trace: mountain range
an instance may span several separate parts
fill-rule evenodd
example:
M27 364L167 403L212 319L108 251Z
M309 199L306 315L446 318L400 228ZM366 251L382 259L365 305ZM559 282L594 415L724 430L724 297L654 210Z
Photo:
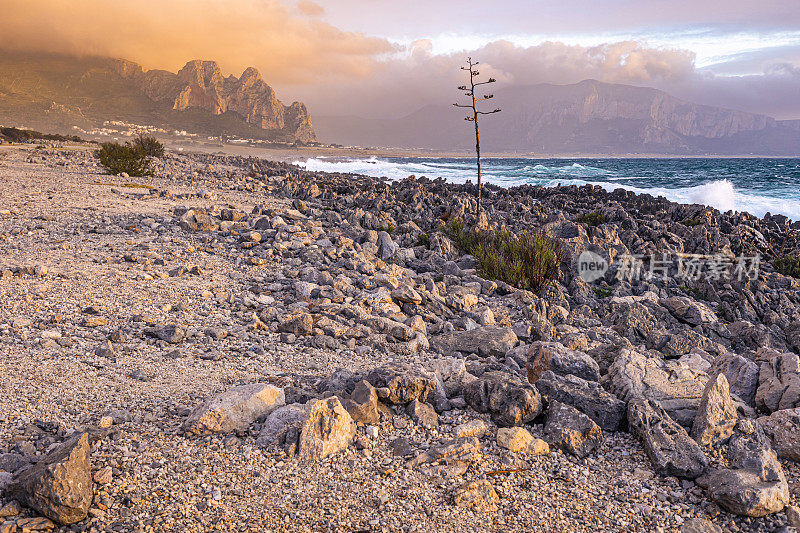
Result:
M95 128L110 120L181 130L204 135L230 135L275 141L312 143L317 140L306 106L298 101L286 107L254 67L247 68L240 77L224 75L215 61L192 60L176 73L158 69L146 70L136 63L121 59L0 52L0 123L35 127L42 130L72 132L72 125L84 129Z
M482 149L487 152L531 154L582 154L747 155L800 155L800 121L780 121L768 116L686 102L657 89L586 80L572 85L539 84L531 86L506 88L495 91L492 104L503 109L501 113L480 118ZM316 129L321 141L361 146L415 148L435 150L473 150L475 143L473 125L464 122L465 110L446 105L430 105L402 118L390 120L360 118L356 116L313 116Z
M358 117L358 108L342 116L313 115L313 126L307 107L298 101L285 106L255 68L247 68L240 76L224 75L215 61L192 60L177 72L154 69L148 70L129 60L99 57L81 57L0 51L0 125L29 127L53 133L74 133L73 126L89 131L109 120L186 131L204 136L224 135L293 143L323 142L368 147L408 148L435 151L473 151L475 135L462 110L448 105L430 105L400 119L367 119ZM644 154L683 155L800 155L800 120L777 120L769 116L686 102L653 88L586 80L572 85L543 84L502 88L495 92L493 101L503 112L481 119L481 145L485 152L532 155L562 154L611 155Z

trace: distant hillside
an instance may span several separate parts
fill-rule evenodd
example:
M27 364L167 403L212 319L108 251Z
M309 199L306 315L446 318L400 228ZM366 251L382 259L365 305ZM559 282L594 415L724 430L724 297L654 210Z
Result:
M68 131L74 124L85 129L98 126L106 120L119 120L139 124L178 129L206 135L230 135L290 142L313 142L317 139L305 105L297 101L286 107L279 101L272 88L263 81L258 71L252 67L245 70L241 77L223 75L218 65L212 61L190 61L177 73L160 70L143 70L141 66L129 61L106 58L78 58L66 56L0 52L0 123L27 126L49 131Z
M727 154L800 155L800 124L796 121L777 121L771 117L685 102L656 89L586 80L576 84L563 86L546 84L497 90L492 104L502 108L502 113L484 118L481 123L481 143L486 151L509 153L660 154L688 155ZM474 136L469 124L464 122L465 110L446 105L426 107L406 117L394 120L374 120L355 117L314 117L316 130L321 140L349 145L457 150L474 149Z

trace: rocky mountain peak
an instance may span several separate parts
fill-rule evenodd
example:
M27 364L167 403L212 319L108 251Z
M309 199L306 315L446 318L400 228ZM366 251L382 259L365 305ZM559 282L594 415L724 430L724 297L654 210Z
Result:
M215 61L203 60L193 60L188 62L177 74L180 79L203 87L207 87L221 85L223 80L221 69Z
M243 85L251 85L255 83L263 81L260 73L256 68L252 67L248 67L243 73L239 79L239 82Z

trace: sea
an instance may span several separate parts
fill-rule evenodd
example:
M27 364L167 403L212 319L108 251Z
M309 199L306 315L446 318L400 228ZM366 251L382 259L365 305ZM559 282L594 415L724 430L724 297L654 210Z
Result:
M762 218L767 213L785 215L795 221L800 220L800 158L606 158L588 159L482 158L482 180L503 187L530 184L548 186L594 184L610 191L620 188L663 197L678 203L704 204L723 211L745 211ZM312 158L294 163L311 171L354 173L397 180L413 175L444 179L454 183L463 183L468 180L476 181L475 158L428 158L372 157L362 159Z

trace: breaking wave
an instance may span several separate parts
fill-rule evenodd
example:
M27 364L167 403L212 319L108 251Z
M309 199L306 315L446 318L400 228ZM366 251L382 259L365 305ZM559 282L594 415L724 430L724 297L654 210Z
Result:
M669 159L616 159L592 160L592 164L554 160L543 161L528 159L486 159L483 164L485 181L505 187L528 184L546 186L596 184L609 191L619 188L663 197L678 203L707 205L722 211L746 211L760 217L766 213L783 214L794 220L800 220L800 160L754 160L707 159L693 160ZM312 158L294 163L310 171L354 173L397 180L413 175L434 178L440 177L454 183L463 183L475 179L474 163L468 159L424 158L371 158L364 159L334 159ZM787 173L786 165L792 166L794 170Z

